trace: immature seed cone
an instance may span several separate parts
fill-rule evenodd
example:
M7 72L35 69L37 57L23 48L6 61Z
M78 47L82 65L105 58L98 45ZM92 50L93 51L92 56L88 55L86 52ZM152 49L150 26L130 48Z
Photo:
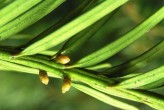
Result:
M42 70L40 70L39 73L39 77L41 82L46 85L49 83L49 79L46 71Z
M71 79L67 77L64 77L62 85L62 93L64 93L68 91L70 89L71 85Z
M62 64L66 64L70 62L70 58L68 56L60 54L60 56L59 54L56 58L56 62Z

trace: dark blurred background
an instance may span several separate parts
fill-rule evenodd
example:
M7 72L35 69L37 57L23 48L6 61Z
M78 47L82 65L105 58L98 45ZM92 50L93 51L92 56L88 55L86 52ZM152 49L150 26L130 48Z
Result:
M119 110L99 101L77 90L72 87L70 91L65 94L61 94L61 80L53 78L51 78L48 86L43 85L40 81L37 75L33 75L25 73L21 73L13 71L6 71L0 70L0 110L33 110L37 109L50 110L109 110ZM132 0L120 8L110 20L97 32L95 36L88 40L84 47L76 52L71 54L70 57L77 59L86 55L102 47L118 38L122 35L127 32L142 21L148 17L161 7L163 6L164 0ZM51 13L36 23L19 33L13 36L9 39L0 42L0 45L14 46L18 46L25 43L38 34L55 23L83 2L83 0L69 0L66 2L56 10ZM135 56L139 55L149 49L156 44L162 39L164 38L164 22L161 22L156 26L149 31L141 38L131 45L126 48L122 51L115 55L111 58L106 61L109 62L113 65L116 65L135 57ZM159 56L149 64L146 68L154 68L160 65L164 65L164 60L162 56ZM142 110L150 110L152 109L143 104L133 103L136 105ZM164 88L160 88L154 91L164 95ZM59 49L62 45L62 44L56 48L53 50ZM0 4L3 3L2 1L0 0Z

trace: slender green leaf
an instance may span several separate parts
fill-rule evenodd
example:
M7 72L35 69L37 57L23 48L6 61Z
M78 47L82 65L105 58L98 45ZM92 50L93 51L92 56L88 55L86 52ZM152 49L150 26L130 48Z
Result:
M160 110L164 108L164 102L163 98L164 98L163 96L149 91L147 91L141 90L143 91L135 90L128 90L116 87L109 87L103 88L99 86L95 85L93 85L91 86L98 90L105 93L119 97L134 101L147 104L148 105L152 107L153 108Z
M32 8L24 13L20 16L15 19L11 22L10 22L4 26L0 28L0 40L3 40L18 32L19 32L24 29L31 25L42 18L43 17L49 13L54 9L58 7L59 5L65 1L66 0L56 0L54 3L54 0L45 0L47 1L43 1Z
M156 81L143 86L137 88L141 89L148 90L154 89L157 89L164 86L164 78L160 78L162 79Z
M26 48L37 41L43 38L54 31L55 30L59 29L58 28L72 20L74 17L78 16L87 8L95 2L95 0L85 0L85 1L72 11L69 13L56 23L41 33L28 42L22 46L20 47L22 48ZM54 52L53 56L55 54Z
M128 61L124 63L113 67L102 73L100 74L107 75L114 77L122 76L128 73L129 73L134 70L138 67L139 68L143 67L148 63L152 61L156 56L164 54L164 40L163 40L156 45L147 51L131 60ZM118 74L120 70L122 70L121 74Z
M59 52L63 53L61 54L66 54L66 55L74 52L81 47L83 46L81 45L84 45L86 41L87 41L97 33L100 29L101 28L102 28L105 23L111 18L116 11L112 12L114 13L111 13L95 23L90 26L73 37L71 38L64 44L62 48Z
M139 75L143 73L132 73L121 77L117 77L111 78L120 82L134 77Z
M90 70L103 71L111 67L112 65L109 63L102 63L104 64L100 64L90 67L86 68Z
M119 97L130 100L138 102L141 102L136 96L129 94L121 90L124 88L120 88L112 87L113 86L109 87L111 86L109 85L105 87L101 87L96 85L89 85L92 87L98 90L107 94Z
M162 66L158 68L144 74L139 75L135 77L129 79L122 82L115 86L119 87L126 88L134 89L134 88L136 89L141 86L146 85L150 83L152 83L161 79L164 79L164 66Z
M52 56L58 52L57 50L52 50L54 51L50 50L46 50L46 51L39 52L39 54L48 55L48 56Z
M0 17L2 17L6 15L6 13L8 13L13 9L15 9L27 0L16 0L11 2L10 0L10 3L6 5L5 6L5 7L0 10ZM5 3L6 2L8 1L6 0L4 0L4 5ZM2 2L1 4L3 4Z
M129 32L114 42L95 52L94 52L91 54L81 59L76 63L72 66L75 67L88 67L94 65L103 61L112 56L129 45L135 41L139 38L142 37L143 34L150 30L150 29L161 21L163 20L164 16L164 7L160 8L157 12L147 19L142 23L137 26Z
M14 0L2 0L4 1L1 0L0 6L0 10L1 10L7 6L14 2Z
M103 102L118 108L129 110L137 110L139 109L129 104L127 104L111 97L107 95L103 94L103 93L89 87L78 84L72 84L72 86L81 91L99 100Z
M159 94L144 90L138 90L136 91L132 90L128 90L128 91L124 89L121 91L126 92L127 92L127 93L135 96L138 97L141 102L146 104L153 108L158 110L162 110L164 107L164 99L163 101L164 97L164 96Z
M39 52L50 48L61 43L62 42L72 37L72 36L86 28L100 19L120 6L128 1L129 0L116 0L116 1L111 0L107 0L103 2L102 3L86 13L85 13L71 22L60 28L56 31L50 34L44 38L36 42L30 46L28 47L19 54L19 56L24 55L29 55L34 54Z
M40 2L42 1L40 0L27 0L29 1L25 0L27 1L21 0L17 0L17 2L22 1L23 1L23 2L15 6L15 8L10 9L10 12L6 13L2 16L0 16L0 27L1 27L6 24L20 15L34 6Z

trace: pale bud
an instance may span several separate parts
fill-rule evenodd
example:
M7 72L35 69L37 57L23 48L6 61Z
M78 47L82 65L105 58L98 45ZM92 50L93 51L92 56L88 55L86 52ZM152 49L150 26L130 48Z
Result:
M46 71L42 70L40 70L39 73L39 77L41 82L46 85L49 83L49 79Z
M68 56L60 54L60 56L59 54L56 58L56 62L62 64L66 64L70 62L70 58Z
M67 77L64 77L62 85L62 93L64 93L68 91L70 89L71 85L71 79Z

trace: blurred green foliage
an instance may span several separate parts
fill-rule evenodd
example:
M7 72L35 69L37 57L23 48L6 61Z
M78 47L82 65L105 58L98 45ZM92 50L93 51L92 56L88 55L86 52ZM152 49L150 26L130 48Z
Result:
M60 110L118 110L112 107L97 100L78 91L73 88L65 94L61 94L61 81L57 79L51 78L50 80L50 84L47 86L42 85L39 80L38 76L24 73L0 71L0 110L34 110L36 109L53 110L57 109ZM75 53L71 55L75 60L90 53L102 47L116 39L121 35L125 33L154 12L163 5L162 0L132 0L121 7L109 22L107 22L99 32L86 43L85 48L87 49L80 49ZM52 12L48 15L36 23L19 33L10 38L0 43L0 45L6 45L17 46L23 44L59 20L67 14L84 0L69 0L66 2L56 10ZM159 41L164 38L164 22L162 22L152 29L140 39L125 49L108 60L112 65L116 65L127 60L139 55L149 49ZM161 55L155 60L146 68L153 68L159 65L164 64L164 60ZM139 108L142 110L151 110L147 105L138 104ZM153 90L162 94L164 87L159 89ZM0 0L0 9L2 3L8 3L9 0ZM57 47L60 48L62 44Z

